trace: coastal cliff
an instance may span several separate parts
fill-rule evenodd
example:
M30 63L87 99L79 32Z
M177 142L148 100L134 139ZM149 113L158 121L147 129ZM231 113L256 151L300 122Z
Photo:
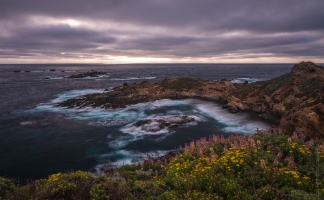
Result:
M301 63L294 65L291 72L267 81L257 82L249 84L242 84L235 87L228 93L222 96L227 108L234 111L245 110L249 110L261 113L269 113L277 115L281 118L279 126L282 129L287 132L297 131L298 133L302 133L308 136L324 138L324 83L324 69L311 62L301 62Z
M177 99L197 97L202 97L222 101L225 105L223 106L231 112L248 111L259 112L261 117L270 114L280 117L280 122L279 127L288 132L296 131L307 136L324 138L324 102L324 68L311 62L302 62L293 66L291 72L267 81L261 81L253 83L233 84L229 80L211 81L194 78L188 78L184 77L180 78L166 79L160 82L143 82L117 87L112 91L103 93L91 94L61 102L59 105L70 108L80 108L89 106L93 107L110 108L119 108L127 105L152 101L162 99Z

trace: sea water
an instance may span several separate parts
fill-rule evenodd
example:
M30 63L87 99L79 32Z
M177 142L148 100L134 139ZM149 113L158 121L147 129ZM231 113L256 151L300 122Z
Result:
M166 78L181 77L195 77L209 80L230 79L234 83L252 82L266 80L289 72L293 64L159 64L115 65L0 65L0 176L16 178L23 182L29 179L45 178L50 174L72 170L84 170L99 175L106 167L119 166L142 161L149 156L161 156L171 151L176 151L181 146L194 140L212 135L247 134L253 133L258 129L269 129L275 122L258 118L256 113L244 112L233 114L223 109L221 104L197 99L173 100L166 99L157 101L130 105L125 108L111 109L88 108L76 109L69 109L55 106L61 101L86 94L108 92L126 82L130 84L143 81L160 81ZM172 118L186 114L196 120L183 126L175 128L165 128L154 132L141 129L133 125L136 121L146 119ZM89 77L73 79L66 78L73 74L83 73L91 69L108 72L97 77ZM157 126L153 123L147 126ZM12 72L17 70L22 72Z

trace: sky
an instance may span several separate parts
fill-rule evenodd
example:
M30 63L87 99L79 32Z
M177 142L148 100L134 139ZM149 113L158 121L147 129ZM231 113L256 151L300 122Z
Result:
M173 0L26 0L0 0L0 63L4 64L11 63L103 63L107 64L140 63L296 63L302 61L311 61L324 64L324 0Z

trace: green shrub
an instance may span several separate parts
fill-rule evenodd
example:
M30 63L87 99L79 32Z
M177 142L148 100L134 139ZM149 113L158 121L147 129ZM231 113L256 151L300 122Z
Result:
M164 88L176 90L188 89L192 89L190 88L201 86L202 84L198 79L187 77L181 77L176 79L172 81L169 81L171 80L162 83L162 85Z
M308 79L302 82L297 85L299 89L303 92L311 91L316 88L319 88L322 84L323 86L323 82L319 81L315 79L311 78L312 79Z
M2 177L0 177L0 200L4 200L8 199L8 196L16 190L16 186L8 179L6 179Z
M95 184L97 185L93 185L90 190L90 199L93 200L109 200L109 196L106 193L105 187L101 184Z

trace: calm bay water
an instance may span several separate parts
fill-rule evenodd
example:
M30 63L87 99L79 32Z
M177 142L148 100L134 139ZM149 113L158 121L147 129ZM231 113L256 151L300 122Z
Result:
M201 78L210 80L225 79L230 79L236 82L266 80L281 75L290 71L292 64L172 64L123 65L60 65L0 65L0 175L19 179L23 182L28 179L45 178L50 174L68 170L83 170L98 174L107 166L118 166L140 161L148 155L158 156L165 155L168 151L177 149L182 145L196 139L214 134L248 134L258 129L268 129L273 122L259 119L254 113L245 113L231 114L221 108L221 105L196 99L176 100L178 101L163 100L129 106L123 109L104 110L96 109L69 109L54 107L55 103L84 94L99 92L121 85L125 82L130 83L147 80L152 81L158 81L167 78L185 76ZM158 133L141 131L131 126L137 120L165 116L188 115L195 118L196 122L174 129L166 129ZM91 69L105 71L107 75L95 78L67 79L68 75L85 72ZM24 72L12 72L18 70Z

